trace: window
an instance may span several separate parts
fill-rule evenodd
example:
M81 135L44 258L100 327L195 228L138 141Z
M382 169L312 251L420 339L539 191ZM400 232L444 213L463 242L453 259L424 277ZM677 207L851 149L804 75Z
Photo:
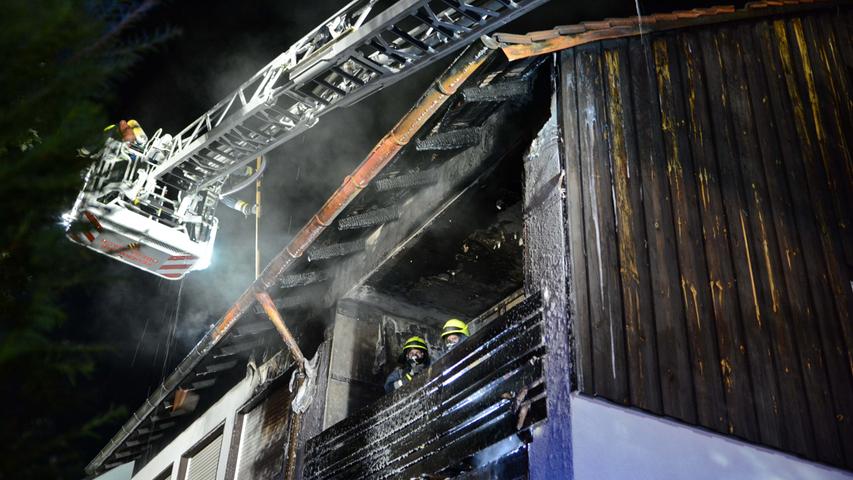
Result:
M215 480L218 471L220 452L222 446L223 432L222 426L220 427L187 453L181 460L181 471L178 477L184 480Z
M288 443L288 439L290 412L290 395L286 385L282 385L259 404L243 415L238 462L237 480L250 480L260 478L277 478L282 477Z

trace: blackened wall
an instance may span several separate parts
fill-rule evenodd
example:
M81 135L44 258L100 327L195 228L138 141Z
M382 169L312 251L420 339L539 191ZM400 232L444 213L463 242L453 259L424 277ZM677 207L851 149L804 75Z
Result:
M853 188L853 98L853 17L848 6L789 15L745 20L592 44L560 52L561 111L565 150L569 288L578 390L838 466L853 468L853 332L851 291Z

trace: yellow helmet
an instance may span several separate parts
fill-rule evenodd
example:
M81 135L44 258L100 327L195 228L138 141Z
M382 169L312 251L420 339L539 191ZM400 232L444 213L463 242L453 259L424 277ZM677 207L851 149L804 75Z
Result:
M423 338L417 336L413 336L406 340L405 344L403 346L403 351L411 348L418 349L428 352L428 348L427 344Z
M139 123L136 120L132 119L127 122L128 126L132 128L133 133L136 137L138 141L143 142L143 143L147 141L147 136Z
M442 338L452 334L460 334L465 336L469 336L469 331L468 327L466 323L458 319L449 319L444 325L442 330L441 337Z

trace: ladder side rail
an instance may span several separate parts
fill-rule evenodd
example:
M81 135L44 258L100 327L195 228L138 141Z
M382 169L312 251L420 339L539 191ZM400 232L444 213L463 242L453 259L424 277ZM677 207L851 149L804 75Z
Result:
M517 1L510 4L495 0L474 7L464 2L445 2L449 7L434 15L443 21L457 26L459 33L449 35L445 31L420 25L410 29L423 45L412 44L403 34L393 32L397 24L409 18L424 22L423 16L430 7L430 0L403 0L391 6L348 34L326 43L319 49L328 48L325 52L305 55L297 64L291 63L293 57L286 52L269 64L227 99L219 103L212 111L232 103L234 96L240 98L240 108L223 113L214 127L208 130L194 130L195 138L180 139L181 148L155 170L154 175L159 176L188 160L197 158L202 150L209 148L223 156L224 167L202 181L194 190L200 191L220 181L259 155L266 153L307 130L324 114L339 106L350 105L379 89L390 85L432 63L441 59L486 33L495 29L548 0ZM331 74L349 61L368 65L375 73L355 83L340 74L333 75L339 83L329 80ZM279 100L284 95L295 101L283 109L288 112L282 116ZM263 132L267 139L253 138L244 132L253 130ZM256 85L256 90L246 99L245 88ZM479 16L472 15L472 8L477 8L488 13ZM250 128L243 124L253 119L260 127ZM232 148L242 143L251 153ZM259 143L264 146L252 150L251 143ZM427 51L411 52L426 45ZM225 135L233 137L230 141L222 141ZM395 54L399 57L395 63L390 60ZM366 56L364 49L375 50ZM210 148L219 143L222 149ZM285 84L277 85L283 78Z
M337 107L352 105L380 88L387 87L456 51L487 32L495 29L549 0L535 0L515 2L512 7L506 7L507 3L496 0L487 6L494 8L504 8L506 14L480 21L478 26L468 28L468 32L458 35L455 41L438 44L438 48L402 66L398 71L375 76L362 84L353 84L352 89L341 95L338 88L326 88L339 94L330 100L328 106L311 108L314 120ZM429 3L423 0L413 0L406 2L400 2L372 19L357 35L353 34L342 42L336 43L326 55L315 59L311 62L298 65L291 75L292 81L284 90L289 90L294 85L303 86L332 72L348 60L364 58L357 50L371 43L376 36L393 28L393 25ZM285 135L264 146L261 150L246 156L225 170L215 178L206 181L199 186L199 190L203 190L215 182L240 169L258 155L265 154L311 127L313 123L307 125L296 125ZM451 8L442 11L439 15L452 11L459 11Z
M241 120L256 113L259 106L263 103L275 104L276 100L283 94L291 94L296 82L289 81L284 85L276 87L275 85L288 69L296 66L303 60L311 58L314 53L325 45L303 55L296 56L303 46L323 25L314 30L255 74L228 97L221 101L178 134L175 139L172 150L166 160L151 173L156 179L196 154L200 150L240 124ZM359 32L369 31L383 28L390 22L396 21L405 16L406 11L425 3L424 0L406 0L397 3L365 24L361 24L358 29L349 33L348 38ZM295 113L291 107L287 113L301 120L292 122L297 132L301 133L306 129L298 127L306 116L315 117L320 109L315 106L303 104ZM266 76L271 72L275 72L273 81L262 83L256 92L248 96L253 100L247 102L243 100L246 96L243 92ZM235 165L216 177L229 174L238 169L243 165ZM218 117L212 129L201 128L210 123L210 117ZM252 155L246 157L250 159L272 149L265 148ZM276 146L290 139L293 135L287 135L277 141ZM206 188L215 181L209 178L199 189ZM231 109L235 99L240 99L238 109ZM313 63L321 61L322 57L317 55ZM356 23L363 21L366 15L361 15ZM369 2L352 2L351 4Z
M173 168L195 152L210 136L213 131L230 129L240 115L245 115L244 111L248 105L254 103L256 107L264 102L259 99L263 97L263 92L257 91L249 95L250 101L246 101L244 91L260 81L271 70L278 67L282 62L284 55L280 55L228 96L187 126L173 138L173 145L165 161L158 166L152 174L157 178ZM261 88L268 85L261 82ZM227 119L232 119L229 123Z
M239 124L241 120L255 113L258 107L265 103L273 104L278 97L293 89L294 81L277 88L274 86L289 67L293 67L303 60L311 57L313 53L338 40L340 36L306 53L299 53L318 31L332 20L316 28L242 84L230 95L221 101L175 136L173 147L165 161L152 172L153 177L160 177ZM396 4L388 9L396 11L401 9L400 3L405 7L411 8L411 4L419 4L424 0L405 0ZM360 24L358 29L348 34L352 35L355 31L373 29L377 17L366 24ZM365 2L356 0L337 14L355 5L360 8L367 4L372 6L375 1ZM247 101L244 91L259 83L254 93L248 96L251 100ZM369 11L363 11L356 21L357 25L363 21ZM239 99L239 109L232 109L235 99ZM218 118L212 124L212 128L202 128L206 125L210 125L213 117ZM313 116L312 107L302 109ZM209 186L213 181L207 181L204 186ZM265 77L274 81L264 82ZM229 173L240 167L236 165ZM253 157L263 153L259 151ZM387 22L387 15L383 15ZM305 130L299 129L300 133Z
M285 67L294 65L313 52L324 47L328 44L336 41L351 28L358 28L363 24L377 0L354 0L340 10L326 21L304 36L287 50L242 84L230 95L218 103L175 136L173 146L166 161L153 174L158 177L182 161L182 157L187 154L183 152L199 138L222 123L232 110L235 100L239 98L241 108L258 99L268 96L270 87L275 81L268 82L263 79L278 79ZM316 36L325 27L331 36L318 45ZM347 26L350 21L353 25L345 28L343 32L330 28L330 24ZM246 101L246 93L255 83L259 83L258 88L249 96L250 100Z

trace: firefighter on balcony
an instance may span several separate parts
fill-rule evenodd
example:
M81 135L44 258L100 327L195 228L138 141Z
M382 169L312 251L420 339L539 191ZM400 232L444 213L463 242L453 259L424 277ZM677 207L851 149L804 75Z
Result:
M441 337L444 341L445 347L445 352L450 350L463 341L469 336L469 330L466 323L458 319L449 319L444 325L442 329Z
M387 378L385 384L385 389L386 393L393 391L410 382L416 375L424 370L430 363L428 347L427 343L421 337L413 336L408 339L403 346L401 355L399 361L401 365L394 369Z

